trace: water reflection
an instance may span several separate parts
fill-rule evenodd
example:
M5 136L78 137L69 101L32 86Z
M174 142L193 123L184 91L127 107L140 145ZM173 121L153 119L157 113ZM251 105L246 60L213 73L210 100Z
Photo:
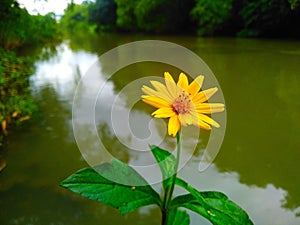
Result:
M56 92L56 96L60 98L60 100L66 100L71 101L74 96L74 91L81 77L88 69L91 65L93 63L97 60L97 56L95 54L91 54L84 51L73 52L68 46L66 42L56 47L57 54L47 60L43 61L38 61L36 64L36 72L31 78L32 84L32 88L33 92L38 93L45 87L49 86Z
M1 202L0 220L1 224L14 225L42 224L49 225L66 225L71 224L78 225L87 224L91 225L102 224L108 225L123 224L149 224L153 225L158 224L160 220L159 215L160 212L155 208L148 208L148 210L141 210L126 216L121 216L118 211L94 201L88 201L76 195L67 192L63 192L57 188L44 186L40 187L34 187L24 184L20 184L13 187L4 193L0 192ZM13 201L15 204L11 205Z
M181 171L180 175L189 181L193 185L202 190L214 190L223 192L227 194L229 198L236 202L247 211L253 221L257 224L299 224L299 217L296 216L300 213L300 208L293 210L287 210L281 206L286 202L287 191L281 188L277 188L272 184L268 184L264 187L260 187L255 185L248 185L241 183L239 174L235 172L220 173L217 167L214 165L203 173L198 173L195 169L197 162L194 161ZM193 214L192 221L196 222L200 218ZM210 224L204 221L200 224Z
M300 95L298 87L300 83L299 76L300 72L297 62L300 58L298 54L286 55L283 50L288 50L293 47L295 51L300 49L299 43L287 42L256 41L246 40L248 46L229 40L225 40L223 45L206 49L204 55L206 62L210 64L218 77L227 100L228 120L227 134L220 154L216 161L218 168L222 171L235 171L239 173L241 182L251 185L256 185L263 187L271 183L276 187L287 191L285 207L294 209L300 206L300 184L297 180L299 169L297 160L300 156L299 148L300 144L297 131L300 125L299 114L299 102L294 100ZM229 44L236 44L232 51Z
M198 173L198 165L202 150L205 148L209 133L202 132L197 140L199 155L195 154L191 162L180 172L180 176L186 179L193 185L202 190L217 190L225 193L245 209L256 224L280 224L292 225L299 224L300 188L298 179L299 169L298 165L300 141L297 136L300 125L299 104L299 77L300 43L228 39L200 39L192 37L156 37L183 44L198 53L212 69L220 82L226 99L228 114L228 125L224 144L214 164L203 173ZM37 71L32 78L32 90L38 101L41 109L39 117L31 121L8 140L7 168L0 173L0 224L155 224L160 224L160 214L156 208L148 208L124 217L120 216L117 211L96 202L84 199L60 188L56 185L64 178L78 169L87 166L76 146L71 125L71 108L76 86L89 67L97 60L99 55L110 48L122 43L146 37L118 36L87 38L83 41L65 43L57 47L57 55L36 63ZM113 156L131 164L140 165L151 162L152 158L145 162L145 158L125 147L115 134L110 121L109 111L112 101L127 83L144 75L161 75L166 69L165 64L154 68L151 63L132 65L117 73L107 82L104 90L105 100L97 102L96 111L97 133L105 140L104 144ZM133 108L131 118L143 127L150 119L149 114L153 109L139 102ZM83 126L89 123L90 119L86 121L74 121L82 124L81 136L83 141L90 144L90 148L94 150L94 132ZM105 66L98 62L98 82L106 82ZM163 138L165 134L161 128L166 125L155 121L152 126L159 136ZM148 129L143 134L140 126L131 128L141 139L149 136ZM192 224L209 224L192 213ZM125 110L128 106L127 101L132 95L120 96L123 104L119 105ZM169 138L164 147L170 149L174 149L174 140ZM173 74L178 74L178 68L166 68ZM124 133L122 137L131 143L129 133ZM82 50L80 43L85 43L87 50ZM187 141L186 150L190 146ZM85 104L84 98L81 104Z

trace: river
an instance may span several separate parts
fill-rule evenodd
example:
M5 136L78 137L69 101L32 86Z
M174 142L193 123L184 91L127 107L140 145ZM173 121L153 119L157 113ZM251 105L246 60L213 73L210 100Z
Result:
M72 129L72 108L75 91L81 77L96 63L100 68L99 79L107 80L105 72L109 64L98 61L99 57L107 51L119 45L139 40L154 39L172 42L184 46L199 55L208 65L218 80L223 92L226 103L227 119L226 135L219 153L211 166L201 173L194 169L200 162L196 152L179 175L201 190L213 190L222 191L246 210L256 225L300 225L300 184L299 180L300 166L300 131L300 42L291 40L266 40L223 38L202 38L187 36L157 36L104 34L100 36L73 37L57 46L55 53L48 58L39 60L35 63L36 71L31 78L31 89L40 109L32 119L23 123L6 141L2 155L8 165L0 174L0 225L79 225L154 224L160 224L160 211L155 207L150 206L125 216L119 215L118 211L95 201L85 199L62 188L57 184L79 169L88 166L77 146ZM122 89L133 80L153 74L159 75L167 66L147 62L127 66L110 78L103 93L105 99L96 106L96 119L97 127L104 144L114 156L126 162L143 163L135 159L137 156L126 151L111 127L111 120L105 115L107 103L115 98ZM138 125L134 129L143 136L148 134L142 131L146 125L143 121L148 118L153 109L138 102L132 116ZM192 225L210 223L191 212ZM207 135L205 131L200 141L202 147L206 143ZM131 98L130 92L126 97L122 107L126 109L126 100ZM82 137L88 139L89 135L83 130ZM171 73L177 73L178 69L170 68ZM124 137L128 137L128 133L124 133Z

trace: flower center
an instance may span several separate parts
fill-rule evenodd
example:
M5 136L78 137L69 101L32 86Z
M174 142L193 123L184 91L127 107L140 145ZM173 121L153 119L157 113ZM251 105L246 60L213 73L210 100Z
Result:
M173 101L172 105L174 110L179 114L183 114L188 113L191 109L191 101L189 95L184 91Z

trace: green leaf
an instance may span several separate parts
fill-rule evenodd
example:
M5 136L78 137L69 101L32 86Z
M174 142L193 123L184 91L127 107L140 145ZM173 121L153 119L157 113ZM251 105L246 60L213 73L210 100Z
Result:
M121 184L107 178L108 174L112 177L117 176L122 180L127 182L132 181L137 182L137 181L146 183L146 181L133 169L127 165L117 160L113 160L112 163L105 163L92 168L83 168L60 183L61 186L66 188L85 197L111 206L120 210L121 215L131 212L140 207L152 204L156 204L161 207L161 200L158 194L150 185L138 186L133 186Z
M201 205L197 203L193 202L185 204L185 206L184 207L189 209L201 215L209 220L212 224L217 225L229 225L227 224L236 225L253 225L253 223L248 216L244 210L243 210L233 202L229 200L225 201L220 199L207 199L207 201L211 204L211 208L210 209L206 209Z
M190 218L187 212L182 210L174 209L169 212L167 216L167 221L166 225L189 225L190 223Z
M150 148L156 160L159 164L163 177L163 184L165 191L172 182L172 177L175 173L176 172L175 170L176 160L174 156L169 152L158 147L159 146L151 145Z
M188 191L196 198L199 203L203 205L203 207L205 207L209 208L209 206L205 200L205 199L198 190L197 190L191 186L186 182L183 180L179 178L176 178L176 184L182 187Z
M234 225L238 225L242 224L245 225L252 225L253 223L250 219L246 212L236 204L230 200L228 198L224 193L211 191L200 192L186 183L186 182L181 179L177 178L176 183L191 193L189 194L178 196L172 200L171 205L172 208L184 207L193 211L201 215L209 220L212 224L217 225L227 225L229 224Z
M138 173L131 167L124 163L116 159L113 159L111 163L105 163L94 167L94 170L100 174L107 179L115 181L122 184L132 186L132 185L141 186L148 185L148 182Z

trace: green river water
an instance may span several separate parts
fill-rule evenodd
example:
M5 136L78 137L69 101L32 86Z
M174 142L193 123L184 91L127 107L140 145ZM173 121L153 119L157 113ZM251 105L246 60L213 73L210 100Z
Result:
M95 201L85 199L60 187L58 183L77 170L88 165L83 158L75 141L72 126L72 107L75 90L80 78L98 59L103 53L119 45L138 40L152 39L168 41L184 46L199 55L207 64L214 73L222 89L226 103L227 125L223 144L213 164L206 170L200 173L196 170L199 160L196 153L180 173L182 177L201 190L213 190L222 191L247 211L251 219L258 225L300 225L300 65L300 41L221 38L202 38L187 36L106 35L98 37L74 37L57 46L55 52L48 59L36 61L36 73L31 76L31 89L40 109L38 113L11 134L6 141L1 157L7 164L6 168L0 172L0 225L98 225L137 224L156 225L160 224L160 211L155 207L146 207L125 216L119 215L118 211ZM104 145L109 148L114 156L126 162L143 163L143 159L137 159L138 156L126 151L111 127L111 119L105 115L107 103L115 98L122 88L134 80L147 75L161 75L168 67L162 64L148 62L131 65L119 71L111 77L103 93L106 98L96 106L96 124ZM133 130L143 136L149 135L148 127L144 122L154 109L139 102L134 108L132 118L137 124ZM210 223L191 212L191 225ZM99 62L100 70L99 79L106 79L105 69L111 64ZM205 131L198 141L202 147L207 141L208 135ZM82 129L82 137L88 139L90 134ZM177 75L178 69L169 67L170 72ZM125 98L131 99L130 92ZM169 147L175 146L170 140ZM124 131L124 137L130 135ZM154 186L159 191L159 185ZM121 106L126 109L126 104Z

